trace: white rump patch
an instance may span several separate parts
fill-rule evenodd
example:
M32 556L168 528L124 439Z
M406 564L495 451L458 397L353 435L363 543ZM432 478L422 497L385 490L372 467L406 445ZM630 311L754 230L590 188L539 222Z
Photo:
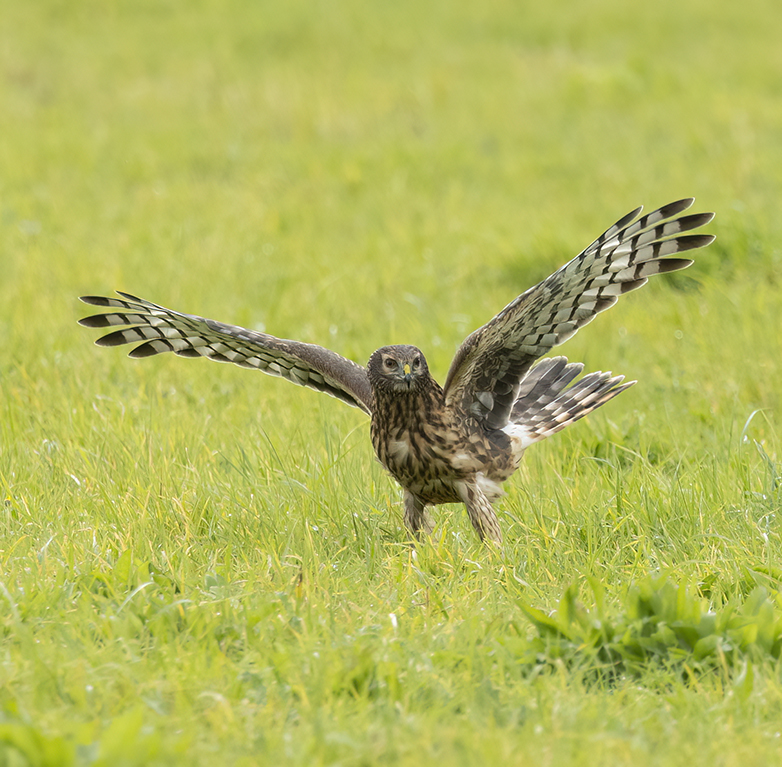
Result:
M501 430L511 438L511 450L513 455L516 460L520 460L522 454L526 448L544 438L544 436L530 432L526 426L510 422Z

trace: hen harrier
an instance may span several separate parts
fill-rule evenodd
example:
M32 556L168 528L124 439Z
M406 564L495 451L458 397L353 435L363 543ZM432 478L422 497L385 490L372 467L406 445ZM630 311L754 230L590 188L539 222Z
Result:
M557 432L613 398L633 384L603 371L592 373L571 384L584 366L557 356L532 364L616 302L619 296L642 286L650 276L687 268L693 261L669 256L709 245L715 237L704 234L682 234L711 222L713 213L677 216L691 206L694 199L683 199L639 218L641 207L623 217L570 262L510 302L494 318L467 337L455 355L443 388L431 376L424 354L413 345L383 346L371 355L365 368L321 346L283 339L193 315L179 313L120 291L121 298L86 296L80 299L87 304L121 310L83 318L79 324L94 328L124 326L96 340L99 346L113 346L140 342L128 355L136 359L167 352L190 358L202 357L256 369L331 395L371 415L371 438L378 459L404 489L405 523L414 534L432 530L427 506L462 501L479 538L501 542L500 526L492 504L503 492L500 485L516 471L526 447Z

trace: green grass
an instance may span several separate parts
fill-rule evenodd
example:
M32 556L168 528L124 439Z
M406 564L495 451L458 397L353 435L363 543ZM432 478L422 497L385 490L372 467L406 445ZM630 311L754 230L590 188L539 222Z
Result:
M781 745L779 412L782 405L782 216L781 15L773 0L623 4L602 0L556 4L408 2L81 2L8 0L0 23L0 483L0 765L332 764L759 765L778 763ZM414 552L405 542L398 489L372 458L367 418L335 401L241 369L167 357L132 363L118 350L99 350L75 320L87 313L76 296L122 288L175 308L328 346L362 363L381 344L420 345L440 381L461 338L640 202L652 207L689 194L719 215L708 229L719 237L686 274L657 280L600 318L560 350L589 368L619 371L640 383L599 412L529 452L499 508L507 542L501 553L479 546L461 507L440 507L434 539Z

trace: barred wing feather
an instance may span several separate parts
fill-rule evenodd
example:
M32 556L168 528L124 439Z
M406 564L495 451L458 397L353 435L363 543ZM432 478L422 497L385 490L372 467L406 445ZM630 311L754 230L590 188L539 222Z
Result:
M371 391L365 368L323 347L285 339L200 317L174 311L129 294L118 292L121 299L86 295L80 299L90 305L121 310L85 317L78 322L82 325L93 328L120 327L95 341L100 347L139 343L129 352L130 357L141 358L169 352L188 358L204 357L221 362L227 362L282 377L296 384L326 393L370 415L372 407Z
M537 359L572 336L598 314L613 305L619 296L643 286L650 276L687 268L693 261L669 256L706 246L715 238L709 234L685 234L706 224L714 218L712 213L677 216L691 206L695 200L688 198L667 205L644 216L639 208L620 219L576 257L540 283L516 298L489 322L468 336L455 355L444 387L447 405L455 411L475 416L489 429L503 428L507 424L523 378Z

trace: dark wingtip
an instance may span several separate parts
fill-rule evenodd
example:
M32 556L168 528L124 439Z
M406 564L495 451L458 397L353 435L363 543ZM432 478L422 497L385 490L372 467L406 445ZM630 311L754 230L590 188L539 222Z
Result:
M155 349L153 345L148 341L131 350L128 354L128 357L135 359L143 359L160 353L160 351Z
M679 252L706 247L716 239L714 235L708 234L690 234L688 235L682 235L676 238L676 240L679 245L678 252Z
M658 210L663 217L668 218L688 209L695 203L695 197L688 197L690 198L685 198L666 204Z
M105 319L106 315L93 315L82 318L77 321L80 326L91 328L95 328L106 327L108 324Z
M621 229L628 225L639 217L643 210L643 206L638 206L638 207L621 218L614 224L612 228Z
M131 331L131 329L123 329L108 334L99 338L95 341L96 345L104 347L112 347L134 342L139 338L129 338L128 335Z
M711 222L714 218L715 214L712 212L703 212L705 213L692 214L684 216L678 219L679 226L681 232L699 228Z
M664 258L657 261L660 275L661 274L682 270L690 266L695 262L691 259L669 258Z
M80 296L79 300L85 303L90 305L101 306L108 306L112 305L109 303L111 299L101 296L87 295L85 296Z

